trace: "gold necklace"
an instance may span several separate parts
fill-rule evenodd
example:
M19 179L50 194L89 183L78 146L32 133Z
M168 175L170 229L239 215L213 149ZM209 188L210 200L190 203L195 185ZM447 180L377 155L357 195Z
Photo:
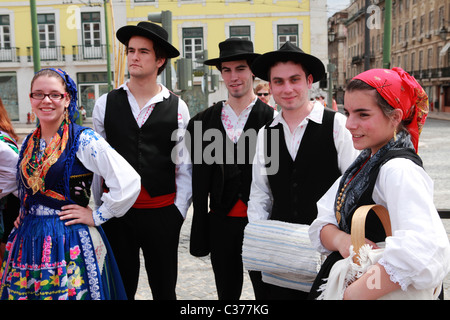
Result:
M336 216L337 222L339 225L341 218L341 213L340 211L346 196L345 190L348 184L347 182L341 189L338 197L336 203Z
M37 153L39 152L38 144L40 139L40 128L37 128L30 139L23 156L21 177L23 182L23 177L28 182L23 184L24 186L31 189L33 194L40 190L45 193L45 178L46 174L52 165L56 163L60 155L64 150L66 146L68 137L68 125L63 122L63 132L61 138L59 134L55 134L49 144L45 148L44 152L41 158L42 162L38 159Z
M341 211L340 211L344 203L346 196L345 190L349 184L353 179L360 171L364 166L370 158L369 156L357 171L350 179L341 189L337 199L336 202L336 214L335 214L337 221L338 225L340 223L342 216Z
M29 161L27 164L33 173L27 178L28 185L32 190L34 195L38 190L44 190L44 178L42 174L45 167L48 170L58 159L58 155L54 152L58 152L61 149L59 148L53 151L41 164L35 164L38 166L31 165Z

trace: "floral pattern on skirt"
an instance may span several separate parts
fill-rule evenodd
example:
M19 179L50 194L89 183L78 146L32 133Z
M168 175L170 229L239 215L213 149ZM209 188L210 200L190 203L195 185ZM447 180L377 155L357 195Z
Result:
M96 250L90 230L86 225L65 226L57 215L46 215L42 216L30 214L26 216L21 226L12 232L7 242L5 255L0 276L0 299L21 300L19 299L42 300L88 300L111 299L126 299L120 275L109 245L101 228L97 228L103 243L106 247L106 253L101 261L105 261L99 266Z

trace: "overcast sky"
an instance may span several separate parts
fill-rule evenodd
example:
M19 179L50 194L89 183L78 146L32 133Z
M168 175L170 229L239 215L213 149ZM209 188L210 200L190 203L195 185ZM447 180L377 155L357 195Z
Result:
M327 6L328 4L327 12L327 16L330 17L336 12L341 10L344 9L349 6L350 2L350 0L327 0Z

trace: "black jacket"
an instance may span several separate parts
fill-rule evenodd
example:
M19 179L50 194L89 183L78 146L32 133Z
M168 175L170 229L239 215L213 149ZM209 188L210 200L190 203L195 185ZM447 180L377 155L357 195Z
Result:
M258 130L273 119L274 110L258 99L249 115L243 132L237 144L230 141L223 127L221 119L222 101L199 113L190 120L187 129L192 140L187 144L193 165L192 174L193 208L193 217L190 240L190 253L195 256L206 256L210 251L209 247L208 198L211 211L215 214L226 216L239 199L247 204L250 192L252 173L252 163L256 145L256 138ZM205 141L204 136L205 132L211 129L222 136L221 141ZM207 161L203 155L215 157L213 163ZM222 153L216 148L215 152L210 152L215 146L223 146ZM246 133L255 139L243 139ZM250 135L249 130L255 130Z

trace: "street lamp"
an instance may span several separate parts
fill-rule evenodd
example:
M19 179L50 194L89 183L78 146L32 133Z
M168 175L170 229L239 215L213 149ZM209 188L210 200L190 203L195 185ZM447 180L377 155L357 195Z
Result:
M443 22L441 29L439 31L439 36L442 40L446 40L447 34L448 32L449 34L449 32L445 26L444 22L446 21L444 20L442 20Z
M336 35L336 33L335 33L333 28L330 28L328 32L328 41L330 42L334 42Z
M336 69L336 65L330 62L327 66L327 70L329 78L328 81L328 99L327 103L330 108L332 108L333 97L332 96L333 92L332 81L332 74ZM328 39L329 43L330 43L334 42L336 35L336 34L333 27L330 27L328 31ZM329 55L330 57L330 52Z
M328 89L328 107L332 108L333 99L332 95L333 95L332 73L335 72L336 68L336 65L332 63L329 63L327 66L328 76L329 74Z

